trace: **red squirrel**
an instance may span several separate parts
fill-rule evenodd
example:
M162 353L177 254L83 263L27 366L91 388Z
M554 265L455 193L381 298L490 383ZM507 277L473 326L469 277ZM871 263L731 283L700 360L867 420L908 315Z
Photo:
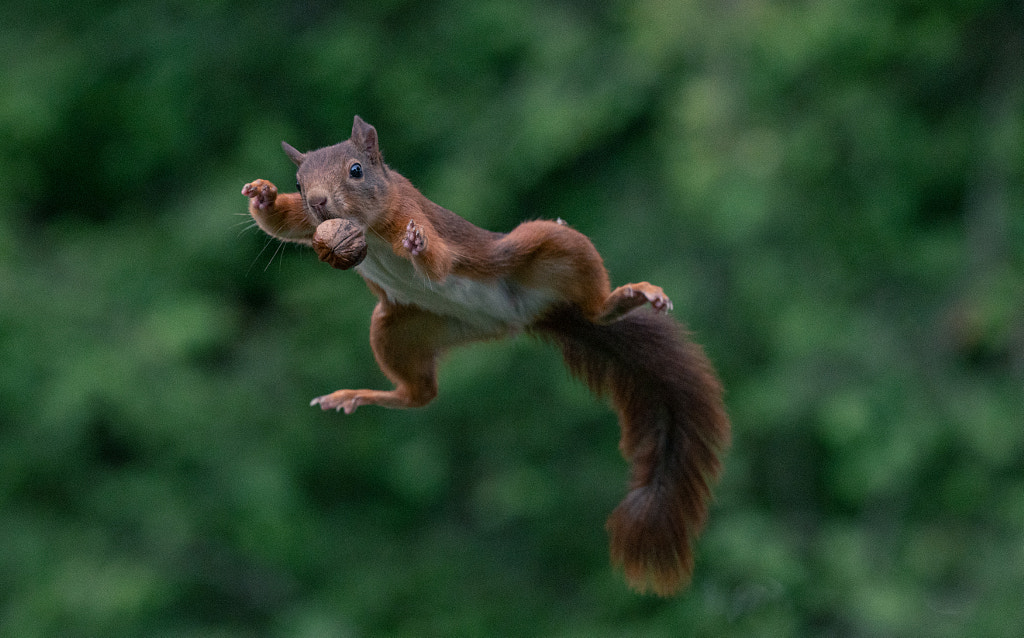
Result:
M425 405L438 394L436 371L440 355L456 345L528 331L559 346L569 369L597 394L610 396L621 425L620 451L631 465L629 491L607 521L612 561L635 589L668 597L689 583L693 568L692 544L705 523L712 487L721 470L720 455L729 444L730 427L718 378L704 352L667 313L673 305L661 288L644 281L612 289L602 258L587 237L559 221L526 221L507 234L484 230L424 197L407 179L384 163L375 128L356 116L349 141L303 154L282 141L285 152L297 166L297 193L279 193L272 183L259 179L244 186L251 216L266 233L280 240L310 245L319 223L339 217L353 222L365 235L366 255L355 268L378 299L369 330L373 352L382 371L395 384L394 390L344 389L313 399L312 405L351 413L364 404L406 409Z

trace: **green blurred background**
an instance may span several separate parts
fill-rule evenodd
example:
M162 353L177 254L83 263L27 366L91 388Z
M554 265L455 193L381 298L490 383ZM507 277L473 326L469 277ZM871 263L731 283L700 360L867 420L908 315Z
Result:
M230 0L110 3L85 0L0 5L0 636L1020 636L1024 625L1024 5L1018 0L492 2L241 2ZM556 351L525 337L456 351L441 369L441 396L425 410L398 412L366 408L349 417L309 408L309 398L342 387L386 387L366 341L373 298L355 274L331 270L306 249L276 244L248 225L240 186L261 177L290 189L295 173L278 142L308 150L346 139L355 113L377 126L386 160L435 201L492 230L508 230L524 219L562 217L594 239L616 284L645 279L663 285L718 367L726 386L735 435L689 591L670 601L634 595L609 566L603 521L625 491L615 415L566 374Z

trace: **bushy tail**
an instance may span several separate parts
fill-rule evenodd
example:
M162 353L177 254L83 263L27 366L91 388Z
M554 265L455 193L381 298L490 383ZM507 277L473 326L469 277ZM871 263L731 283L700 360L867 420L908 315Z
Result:
M586 382L597 395L609 395L619 415L622 434L620 449L631 465L629 492L607 520L612 563L623 568L628 584L642 592L649 589L662 596L672 595L690 581L694 561L691 545L706 521L712 486L721 470L719 455L729 443L730 427L722 399L722 387L700 346L688 340L685 331L669 316L638 310L607 326L590 323L577 308L563 308L551 313L530 328L533 332L559 346L572 373Z

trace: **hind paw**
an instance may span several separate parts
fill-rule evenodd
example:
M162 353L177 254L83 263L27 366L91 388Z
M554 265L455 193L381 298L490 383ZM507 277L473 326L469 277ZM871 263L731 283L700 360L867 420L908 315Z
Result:
M633 310L649 303L656 313L666 312L673 309L672 302L660 287L645 282L641 282L620 287L613 291L606 301L602 310L594 320L597 323L607 324L618 320Z
M635 285L625 286L624 294L627 298L636 299L638 302L637 306L649 303L656 312L666 312L673 309L672 302L660 287L649 284L637 284Z

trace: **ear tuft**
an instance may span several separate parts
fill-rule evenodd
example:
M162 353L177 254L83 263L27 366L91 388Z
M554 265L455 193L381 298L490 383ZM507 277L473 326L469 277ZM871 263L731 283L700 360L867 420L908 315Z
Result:
M354 119L351 137L352 142L358 148L363 151L372 159L382 163L379 148L377 133L374 127L366 122L356 114Z
M286 142L282 141L281 145L284 151L291 160L296 166L301 166L301 165L305 159L305 155L290 145Z

